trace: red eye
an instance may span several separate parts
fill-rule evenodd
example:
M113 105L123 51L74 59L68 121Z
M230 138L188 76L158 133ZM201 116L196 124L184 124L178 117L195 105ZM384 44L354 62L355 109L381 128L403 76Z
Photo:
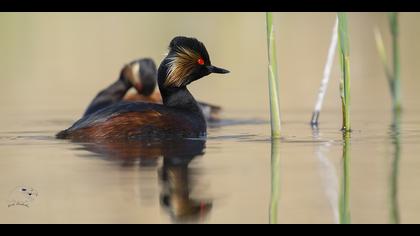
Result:
M199 58L197 62L199 65L204 65L204 60L201 58Z

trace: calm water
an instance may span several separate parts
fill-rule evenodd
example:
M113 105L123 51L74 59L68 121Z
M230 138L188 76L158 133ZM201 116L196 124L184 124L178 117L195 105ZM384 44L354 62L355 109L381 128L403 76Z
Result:
M47 118L43 115L8 115L13 120L17 120L15 131L2 132L0 142L2 176L0 194L3 203L0 222L106 222L153 223L186 222L227 223L269 223L270 216L279 223L338 223L344 211L339 207L342 200L346 200L351 223L418 223L420 215L420 162L418 158L420 138L420 112L404 112L401 124L394 128L386 121L378 122L373 112L353 117L355 128L347 149L337 126L324 125L317 131L310 130L304 113L294 112L293 119L284 121L284 139L272 144L267 135L269 125L258 117L239 113L224 114L232 119L223 126L210 128L208 140L193 140L177 143L132 143L103 145L77 144L53 139L53 134L62 127L72 123L67 119L52 116ZM38 195L29 208L16 206L8 208L6 203L12 190L17 186L28 186L37 190ZM322 115L325 120L334 119L336 115L326 113ZM271 213L274 203L278 204L278 209ZM342 187L345 182L348 187L346 191Z
M264 14L179 14L0 14L0 48L7 53L0 56L0 223L308 223L420 223L420 101L418 93L420 88L417 45L407 46L417 39L418 28L410 26L420 23L420 16L416 14L401 15L402 32L403 90L404 112L395 118L390 111L389 92L371 35L372 26L377 24L386 32L386 18L380 14L350 14L352 41L352 136L344 139L340 130L341 115L338 94L338 68L336 64L318 131L308 125L321 76L335 14L277 14L278 31L283 139L271 142L269 134ZM210 125L208 139L161 143L121 143L103 144L75 143L54 139L54 133L73 124L98 90L113 81L123 63L142 55L149 55L159 62L169 39L176 34L194 35L206 42L213 62L232 71L226 78L219 75L204 79L191 86L191 91L199 99L222 105L224 109L222 122ZM8 206L13 199L23 199L21 188L34 189L28 206ZM198 15L207 31L190 22ZM177 24L171 30L163 27L168 20ZM144 46L135 41L144 34Z

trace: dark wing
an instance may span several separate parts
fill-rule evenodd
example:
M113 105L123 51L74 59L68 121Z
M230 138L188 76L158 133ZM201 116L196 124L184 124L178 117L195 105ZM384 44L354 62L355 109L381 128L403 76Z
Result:
M118 79L118 80L105 89L98 93L91 103L90 103L83 116L87 116L92 114L95 112L112 105L117 103L121 101L127 92L131 87L131 84L125 81L123 76Z

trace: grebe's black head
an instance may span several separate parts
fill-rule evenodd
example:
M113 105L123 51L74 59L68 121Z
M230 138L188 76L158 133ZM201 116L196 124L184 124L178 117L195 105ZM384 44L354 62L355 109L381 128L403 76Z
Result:
M190 83L212 73L229 73L229 71L212 65L207 51L203 43L194 38L178 36L171 41L169 47L169 52L161 64L158 71L158 80L160 88L177 87L184 87Z
M147 96L151 95L155 89L157 81L157 69L155 64L153 60L149 58L144 58L133 61L124 67L122 75L129 81L138 92L138 93L142 95Z

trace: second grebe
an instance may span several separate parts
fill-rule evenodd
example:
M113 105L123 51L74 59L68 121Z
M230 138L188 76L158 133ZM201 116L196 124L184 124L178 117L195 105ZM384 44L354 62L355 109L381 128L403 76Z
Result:
M158 71L158 83L164 105L139 102L120 102L116 104L108 106L86 115L69 128L57 134L57 138L68 139L76 141L94 141L118 139L167 138L196 138L205 136L207 127L203 112L194 98L188 90L186 86L192 82L212 73L228 73L229 71L212 65L207 51L203 43L194 38L190 38L179 36L170 41L169 52L160 65ZM123 79L120 83L122 88L128 82Z

